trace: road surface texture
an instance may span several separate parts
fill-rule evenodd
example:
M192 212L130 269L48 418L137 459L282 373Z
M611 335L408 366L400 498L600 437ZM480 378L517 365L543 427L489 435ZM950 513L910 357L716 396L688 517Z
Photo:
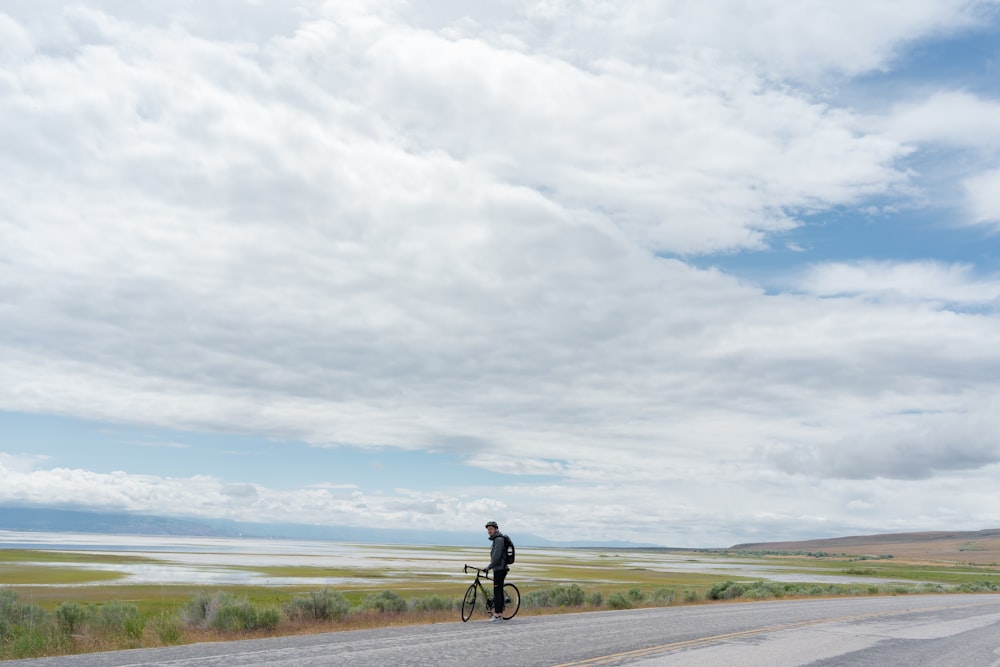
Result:
M6 662L12 667L119 667L139 665L219 667L386 666L466 667L482 663L515 667L671 666L780 667L816 666L1000 667L1000 594L938 595L733 603L543 616L522 616L500 623L476 621L194 645Z

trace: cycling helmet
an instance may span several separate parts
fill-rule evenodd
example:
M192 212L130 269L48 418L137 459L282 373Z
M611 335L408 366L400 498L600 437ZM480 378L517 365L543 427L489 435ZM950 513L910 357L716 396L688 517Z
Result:
M497 529L498 529L498 525L497 522L493 521L488 521L490 522L486 523L485 527L491 527L491 526Z

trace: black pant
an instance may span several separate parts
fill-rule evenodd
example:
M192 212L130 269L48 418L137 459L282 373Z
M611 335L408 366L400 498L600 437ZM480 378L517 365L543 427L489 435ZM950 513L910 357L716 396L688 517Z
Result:
M508 569L495 569L493 576L494 583L493 590L494 614L502 615L504 608L504 598L503 587Z

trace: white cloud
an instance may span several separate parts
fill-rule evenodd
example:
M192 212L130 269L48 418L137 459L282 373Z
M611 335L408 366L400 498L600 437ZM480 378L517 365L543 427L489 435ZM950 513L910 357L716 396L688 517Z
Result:
M158 218L159 225L143 232L170 243L195 211L206 235L229 241L234 221L338 220L340 234L374 226L389 235L401 220L418 221L425 235L429 219L493 218L508 206L532 205L530 213L586 219L657 249L683 253L762 247L768 232L794 227L794 212L845 203L898 186L904 178L890 163L903 149L875 135L858 135L851 116L802 99L738 66L685 63L659 71L609 59L587 68L551 57L376 21L308 22L291 38L279 36L261 47L209 41L181 32L134 25L94 12L76 12L86 20L89 41L66 59L36 59L21 69L21 93L7 101L8 141L20 162L4 171L18 187L40 188L22 164L40 161L85 178L65 193L77 211L93 214L86 233L101 225L101 239L118 235L109 221ZM118 182L129 187L109 203L101 193ZM379 206L362 205L376 189L382 194ZM78 249L90 259L96 249L91 241ZM40 211L15 211L19 219L33 219Z
M1000 169L998 169L977 175L966 180L964 184L968 198L972 222L976 224L986 224L1000 230Z
M190 449L191 445L187 443L173 442L133 442L135 446L150 448L184 449Z
M766 232L794 227L787 213L854 201L858 197L891 190L905 179L890 164L904 149L877 136L858 136L851 115L807 102L739 67L685 63L660 71L612 60L582 68L561 60L508 50L469 40L452 41L428 32L388 31L369 51L373 105L384 110L393 126L406 127L408 139L424 150L440 150L483 169L488 176L536 190L571 215L595 214L621 227L628 236L659 250L690 253L763 246Z
M31 56L33 49L30 33L11 17L0 12L0 64L9 65L14 65ZM2 77L0 81L5 85L9 85L13 82L7 77Z
M1000 149L1000 102L983 98L979 95L966 91L938 91L928 97L922 97L917 101L897 106L881 123L885 131L905 142L933 143L984 151L996 152Z
M28 473L37 468L42 466L51 458L45 455L33 454L13 454L5 452L0 452L0 469L7 471L19 473Z
M270 520L318 524L367 525L373 515L388 522L404 517L413 520L420 512L401 510L402 502L396 498L360 495L349 489L306 489L291 491L280 491L253 484L229 484L208 476L176 478L128 474L123 472L99 473L77 469L57 468L31 471L2 470L7 483L0 491L0 503L31 506L41 505L82 506L93 510L167 514L192 517L217 517L254 522L264 516Z
M915 146L928 146L937 151L952 149L959 151L957 156L926 167L928 171L944 172L945 178L938 178L946 187L926 193L929 203L947 201L957 197L951 190L953 180L960 180L959 196L964 196L964 205L970 214L966 220L959 220L957 224L985 225L995 227L1000 219L1000 202L997 197L998 171L993 168L1000 153L1000 102L971 92L947 90L936 92L926 97L921 90L917 100L900 105L874 123L888 136Z
M561 476L567 472L567 467L564 462L541 459L534 459L521 456L513 458L500 454L479 453L466 460L469 465L507 474L522 475L532 475Z
M903 0L872 2L853 0L832 5L822 0L804 0L793 3L772 0L749 3L741 0L707 3L694 0L616 4L592 0L543 0L538 2L493 4L479 9L460 4L431 1L408 3L398 9L408 19L433 29L445 26L482 39L509 40L514 37L530 48L545 49L564 58L592 61L610 57L655 67L687 59L751 63L755 69L808 81L831 74L854 75L889 67L906 44L919 38L937 36L974 25L991 15L996 3L959 0L914 3Z
M927 479L943 471L977 470L1000 463L1000 445L988 430L983 431L985 414L932 414L886 414L874 429L852 434L840 441L824 443L814 446L785 446L777 448L769 454L780 468L792 473L849 479L893 478L898 479Z
M867 298L909 301L927 301L961 305L996 305L1000 299L1000 279L993 277L984 279L976 276L971 264L945 264L933 261L901 262L866 260L848 263L827 263L810 266L798 284L798 288L808 293L823 297L846 296L862 296Z

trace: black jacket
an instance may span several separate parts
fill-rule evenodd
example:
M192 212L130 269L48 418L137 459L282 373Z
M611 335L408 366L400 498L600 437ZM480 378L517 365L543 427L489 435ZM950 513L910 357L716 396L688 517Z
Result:
M487 569L498 570L507 570L508 566L506 560L507 551L505 538L503 534L497 531L493 536L489 538L492 542L491 553L491 561Z

